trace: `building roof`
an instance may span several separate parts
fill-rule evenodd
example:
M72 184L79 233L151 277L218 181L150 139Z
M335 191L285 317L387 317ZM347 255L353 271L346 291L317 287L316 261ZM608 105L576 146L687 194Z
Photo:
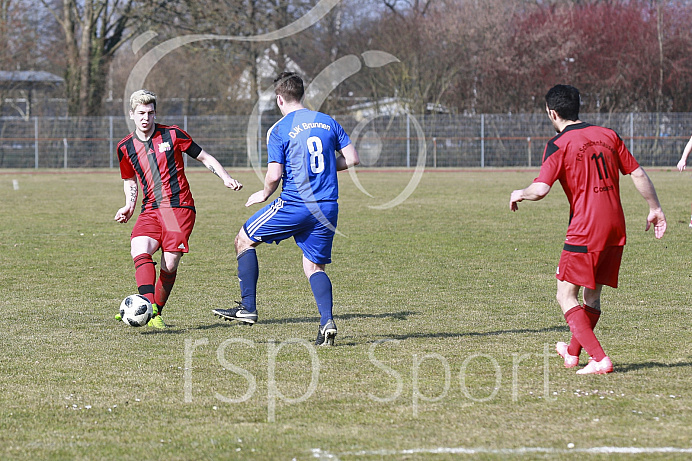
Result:
M64 79L51 73L43 71L0 71L0 86L4 88L26 88L26 89L52 86L64 83Z

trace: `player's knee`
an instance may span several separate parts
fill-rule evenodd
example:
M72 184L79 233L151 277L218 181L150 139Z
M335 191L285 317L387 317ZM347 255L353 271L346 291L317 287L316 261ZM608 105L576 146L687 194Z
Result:
M319 264L313 263L305 258L303 264L304 273L309 280L311 276L318 272L326 272L326 268L324 264Z
M310 279L312 275L313 275L318 272L323 272L325 271L321 271L312 269L304 268L304 272L307 279Z
M241 228L234 240L234 244L236 252L236 255L240 255L240 254L248 249L257 245L257 244L248 237L243 228Z
M146 251L142 251L141 249L137 248L132 248L131 251L131 256L133 260L138 258L139 256L143 255L147 255L151 256L151 253L150 253Z
M236 250L236 253L239 253L240 250L242 250L241 239L241 234L243 231L243 229L241 229L235 237L234 241L234 245Z
M566 301L566 297L563 294L558 291L558 292L556 295L556 300L560 306L564 308L565 306Z
M161 264L164 271L171 273L177 271L180 261L183 255L183 252L164 252L162 256Z

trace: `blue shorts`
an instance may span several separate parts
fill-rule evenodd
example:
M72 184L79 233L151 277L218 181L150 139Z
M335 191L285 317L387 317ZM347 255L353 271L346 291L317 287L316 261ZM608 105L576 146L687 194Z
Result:
M265 206L248 219L243 227L248 236L255 242L278 243L292 236L307 259L316 264L327 264L331 262L331 252L333 239L336 229L338 213L338 203L334 201L327 201L315 203L288 202L278 198L273 202Z

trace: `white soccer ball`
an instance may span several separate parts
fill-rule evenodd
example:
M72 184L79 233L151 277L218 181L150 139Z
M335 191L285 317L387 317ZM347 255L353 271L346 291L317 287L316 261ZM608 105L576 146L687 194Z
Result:
M153 314L153 309L152 305L146 297L138 294L134 294L127 297L123 300L120 306L120 315L123 322L130 326L139 327L147 324Z

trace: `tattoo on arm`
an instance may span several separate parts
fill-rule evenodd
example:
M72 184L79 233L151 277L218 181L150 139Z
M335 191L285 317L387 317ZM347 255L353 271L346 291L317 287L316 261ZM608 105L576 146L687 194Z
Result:
M211 172L215 174L216 176L221 177L218 172L217 172L213 166L214 165L209 165L208 168Z
M136 184L130 187L129 201L136 204L138 192L138 188Z

